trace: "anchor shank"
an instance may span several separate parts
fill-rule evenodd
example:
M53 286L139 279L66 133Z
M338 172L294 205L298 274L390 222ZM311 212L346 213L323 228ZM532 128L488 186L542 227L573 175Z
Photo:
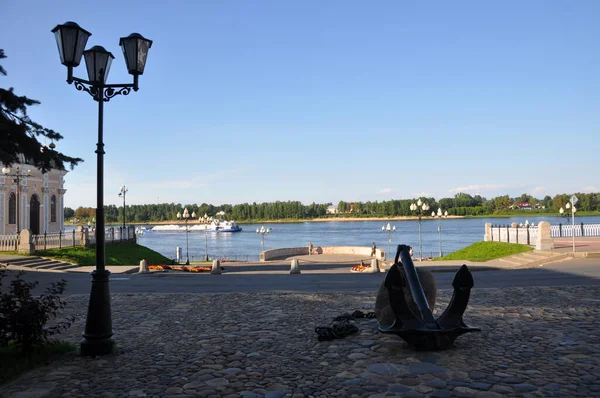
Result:
M427 328L434 330L439 328L433 316L433 314L428 304L425 294L409 252L409 247L405 245L398 245L398 250L400 257L411 292L412 296L421 316L421 319Z

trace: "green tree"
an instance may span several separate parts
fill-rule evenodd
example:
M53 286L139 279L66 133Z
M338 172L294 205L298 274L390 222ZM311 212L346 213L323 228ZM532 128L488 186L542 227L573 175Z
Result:
M22 163L21 156L24 156L26 163L34 165L44 173L52 168L63 169L66 162L72 168L83 160L65 155L55 150L52 141L58 141L62 139L62 135L31 120L27 113L27 107L40 104L39 101L15 94L13 87L6 90L0 87L0 162L8 166L17 163ZM43 145L37 137L47 137L51 142L50 146ZM0 75L6 76L6 71L0 64ZM6 58L4 50L0 48L0 59Z
M65 207L64 210L64 218L67 219L74 217L74 213L75 214L73 209L69 207Z

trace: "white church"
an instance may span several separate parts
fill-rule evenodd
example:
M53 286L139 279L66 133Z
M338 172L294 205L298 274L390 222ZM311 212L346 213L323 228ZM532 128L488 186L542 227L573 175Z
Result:
M62 231L64 226L64 195L67 191L63 187L66 170L53 169L44 174L34 166L27 164L23 157L20 163L16 163L8 167L0 163L2 167L0 171L0 235L7 234L13 234L24 229L29 229L33 235Z

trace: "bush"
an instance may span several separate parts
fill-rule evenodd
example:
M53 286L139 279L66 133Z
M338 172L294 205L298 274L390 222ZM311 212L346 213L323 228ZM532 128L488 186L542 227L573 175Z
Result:
M75 318L71 317L66 320L58 322L50 327L46 326L49 320L55 318L58 311L64 308L66 304L60 296L65 290L67 282L63 280L53 283L37 298L31 295L32 290L37 286L39 282L27 282L23 280L24 271L20 271L10 283L8 291L0 293L0 347L6 347L13 344L20 349L23 354L30 355L32 351L39 348L50 341L50 337L70 327ZM2 291L3 280L6 276L6 269L0 269L0 291Z

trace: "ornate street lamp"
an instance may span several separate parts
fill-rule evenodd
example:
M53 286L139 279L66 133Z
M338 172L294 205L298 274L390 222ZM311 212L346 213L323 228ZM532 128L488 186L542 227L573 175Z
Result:
M31 170L28 169L25 173L18 167L15 168L16 171L11 175L11 168L5 167L1 170L5 177L12 178L14 183L16 184L16 215L15 213L16 219L16 233L18 234L20 233L19 212L20 207L19 206L20 199L21 181L24 177L29 177L31 174Z
M188 235L189 235L188 221L190 217L190 215L187 208L185 208L183 214L182 216L182 214L178 212L177 214L177 218L180 219L182 218L185 219L186 237L186 265L190 265L189 258L189 239ZM196 215L194 211L191 215L191 218L196 218Z
M410 210L415 212L418 216L419 234L420 256L420 261L424 260L423 259L422 252L422 216L428 211L430 207L425 203L418 199L417 203L411 203Z
M255 232L261 236L261 251L264 251L264 238L265 234L269 234L271 232L271 228L266 228L263 226L262 225L260 229L257 228Z
M51 29L56 39L61 63L67 67L67 82L74 85L77 90L88 92L98 104L97 180L97 191L96 270L92 272L92 283L85 329L81 346L81 354L93 356L107 354L113 350L114 345L110 304L109 281L110 272L105 269L105 226L103 198L104 167L103 160L104 151L103 134L103 104L117 95L128 95L131 90L138 91L138 77L144 73L148 52L153 42L136 33L119 39L119 44L123 51L127 70L133 77L133 84L105 84L114 56L99 45L83 51L91 34L72 21ZM88 81L73 76L73 69L79 65L83 55L88 73Z
M575 206L575 205L578 201L578 198L574 195L573 194L565 206L567 210L571 209L572 227L572 245L573 253L575 253L575 236L574 217L577 210ZM561 207L559 211L561 215L566 217L568 221L569 216L567 212Z
M443 256L442 243L442 234L441 221L442 217L445 218L448 216L448 212L446 211L442 213L442 209L438 207L437 215L435 211L431 213L432 218L438 217L439 221L438 229L439 235L439 239L440 249L439 256L441 257Z
M122 235L125 231L126 227L126 195L128 191L128 188L124 185L120 187L120 191L118 194L118 196L123 198L123 224Z
M390 253L391 247L391 234L397 231L395 226L391 227L389 222L387 225L388 226L382 226L382 232L387 232L388 234L388 250L387 254L391 256L391 251Z

